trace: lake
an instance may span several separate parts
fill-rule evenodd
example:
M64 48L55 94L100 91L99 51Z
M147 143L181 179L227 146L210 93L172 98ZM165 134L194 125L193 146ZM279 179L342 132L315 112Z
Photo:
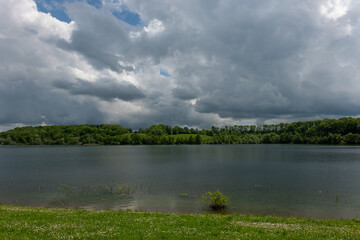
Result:
M207 203L202 201L201 195L209 191L219 190L227 195L232 195L228 210L233 213L238 213L319 218L360 218L360 147L354 146L275 145L181 145L179 146L0 146L0 202L4 204L94 209L125 209L147 211L190 213L199 213L208 211Z

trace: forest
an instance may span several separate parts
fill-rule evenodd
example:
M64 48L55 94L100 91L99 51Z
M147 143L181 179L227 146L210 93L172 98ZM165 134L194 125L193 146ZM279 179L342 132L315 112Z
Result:
M138 145L142 144L147 145L155 145L160 144L164 145L181 144L320 144L343 145L356 145L360 144L360 118L345 117L338 119L328 119L266 125L246 125L240 126L236 125L232 126L217 127L213 126L208 129L197 129L177 126L173 127L163 124L153 125L148 128L141 128L134 130L130 128L125 128L119 125L104 124L70 125L33 126L20 127L4 132L0 132L0 145Z

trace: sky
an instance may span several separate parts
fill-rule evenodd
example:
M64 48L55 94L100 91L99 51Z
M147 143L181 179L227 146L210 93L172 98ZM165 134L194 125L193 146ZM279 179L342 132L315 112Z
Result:
M259 0L255 1L241 0L68 0L0 0L0 130L4 131L17 126L65 124L119 124L125 127L138 128L160 123L201 128L229 125L276 123L360 115L360 1L350 0Z

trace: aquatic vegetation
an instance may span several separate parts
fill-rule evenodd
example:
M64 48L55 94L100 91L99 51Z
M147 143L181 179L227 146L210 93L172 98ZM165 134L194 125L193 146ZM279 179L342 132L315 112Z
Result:
M121 184L123 185L119 185L117 186L118 190L118 194L123 196L127 196L131 195L133 191L132 190L128 184Z
M44 191L46 189L46 185L42 184L38 185L34 187L36 190L40 192L40 191Z
M189 194L186 192L184 192L180 194L179 197L182 198L190 198Z
M111 194L113 194L113 184L111 183L106 187L106 191Z
M207 192L206 194L202 195L202 199L208 202L210 208L214 210L223 210L227 208L228 206L229 200L230 202L229 197L217 190L216 192Z
M63 194L81 194L81 195L94 193L97 194L117 194L120 196L130 196L134 194L135 189L126 184L107 183L109 184L95 184L83 186L72 186L65 184L60 184L57 186L58 192L62 193ZM39 191L38 187L35 188Z
M72 187L66 184L60 184L58 187L58 191L62 193L71 193L72 191Z
M340 198L339 194L336 192L335 191L335 196L336 202L339 202Z

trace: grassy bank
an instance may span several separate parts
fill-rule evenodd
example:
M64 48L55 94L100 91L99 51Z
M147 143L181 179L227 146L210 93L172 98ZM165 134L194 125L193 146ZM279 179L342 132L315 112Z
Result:
M111 211L96 211L40 208L20 207L0 205L0 239L128 239L360 239L360 220L317 220L297 218L268 217L248 215L220 215L198 214L175 214Z

